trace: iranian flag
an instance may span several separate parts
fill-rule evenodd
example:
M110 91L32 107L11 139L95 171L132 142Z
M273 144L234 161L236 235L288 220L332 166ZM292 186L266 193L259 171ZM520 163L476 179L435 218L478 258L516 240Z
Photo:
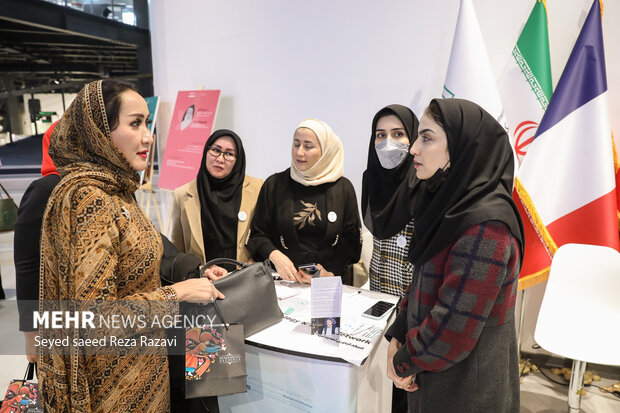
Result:
M442 95L445 98L461 98L475 102L492 115L502 126L507 127L504 117L504 111L491 65L488 56L485 43L480 30L478 20L471 0L461 0L460 8L447 72Z
M540 121L549 103L552 93L552 84L549 47L546 5L544 0L537 0L512 52L512 55L499 81L499 89L506 114L510 138L520 163L535 135Z
M594 1L533 140L520 167L513 194L524 221L525 237L525 253L519 281L519 288L526 288L547 278L552 258L558 248L566 243L577 243L606 246L619 250L617 186L608 100L606 71L600 5L599 0ZM588 275L584 274L584 286Z

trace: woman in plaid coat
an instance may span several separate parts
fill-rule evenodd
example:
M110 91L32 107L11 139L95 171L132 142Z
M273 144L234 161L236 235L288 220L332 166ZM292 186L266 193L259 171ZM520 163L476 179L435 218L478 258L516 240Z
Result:
M511 196L514 174L514 158L506 132L493 117L474 103L459 99L434 99L420 120L417 139L411 149L417 178L422 181L417 187L416 201L411 206L416 225L408 258L415 266L412 282L401 304L399 315L386 334L390 342L388 350L388 375L396 385L408 391L409 412L519 412L518 352L514 324L514 309L518 276L523 256L523 227Z

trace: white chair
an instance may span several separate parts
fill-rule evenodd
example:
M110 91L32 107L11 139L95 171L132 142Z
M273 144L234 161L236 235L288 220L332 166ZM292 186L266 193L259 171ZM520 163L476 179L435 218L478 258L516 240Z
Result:
M569 412L578 412L586 362L609 365L620 365L620 331L617 324L620 319L620 253L608 247L579 244L566 244L558 249L554 256L534 335L536 342L546 350L567 358L573 359L573 367L570 383L568 399Z

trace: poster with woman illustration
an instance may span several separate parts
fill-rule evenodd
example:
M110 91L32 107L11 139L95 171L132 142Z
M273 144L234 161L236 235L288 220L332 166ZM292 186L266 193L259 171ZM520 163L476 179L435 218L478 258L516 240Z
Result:
M159 188L172 190L196 178L202 155L204 144L212 132L220 95L220 90L200 90L198 91L179 91L177 97L173 112L169 131L165 147L163 160L160 171Z

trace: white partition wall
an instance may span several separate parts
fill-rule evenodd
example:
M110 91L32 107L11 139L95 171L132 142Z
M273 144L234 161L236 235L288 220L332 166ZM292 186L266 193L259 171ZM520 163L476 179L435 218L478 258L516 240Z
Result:
M379 108L392 103L410 105L418 115L432 97L440 96L447 67L459 5L459 0L338 0L295 1L287 0L150 0L150 13L155 92L162 99L158 129L164 143L176 94L178 90L221 89L222 96L215 127L233 128L243 138L247 156L247 173L264 178L289 166L292 134L299 121L307 117L316 117L328 123L343 141L345 150L345 174L352 182L360 197L362 173L365 169L372 116ZM496 78L501 74L518 36L534 4L534 0L473 0ZM547 0L553 82L557 82L593 0ZM620 1L608 0L604 2L604 29L612 127L620 150ZM531 344L536 311L527 313L534 321L526 322L525 348ZM539 308L533 296L527 307Z
M372 115L382 106L392 103L407 104L419 113L431 98L440 95L448 61L459 4L459 0L392 0L384 1L356 0L307 2L283 0L254 1L250 0L152 0L150 6L155 92L162 100L159 130L164 142L177 90L222 89L222 101L216 126L233 128L244 140L248 157L248 173L264 178L288 166L290 141L296 124L305 117L316 117L329 123L345 144L345 172L359 192L362 173L365 167ZM496 77L500 74L522 27L535 1L473 0ZM592 0L547 0L549 18L553 81L557 82ZM620 131L620 11L620 3L606 0L604 11L605 41L613 126Z

